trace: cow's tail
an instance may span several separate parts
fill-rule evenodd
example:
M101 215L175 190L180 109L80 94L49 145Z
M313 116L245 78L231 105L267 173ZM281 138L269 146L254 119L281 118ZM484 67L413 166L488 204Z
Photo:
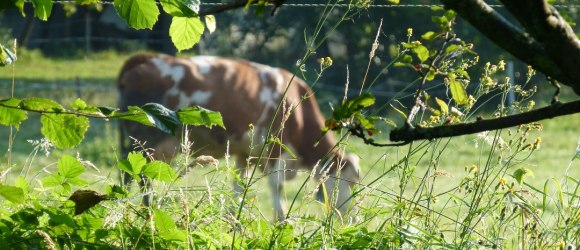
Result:
M121 69L117 79L118 99L118 106L122 112L127 110L127 100L125 100L126 96L124 93L126 81L125 75L129 72L134 68L148 61L156 55L149 53L140 53L129 58L124 64ZM128 155L132 149L131 145L131 141L129 140L128 125L129 121L123 120L119 120L118 126L119 130L119 150L121 155L121 159L126 159ZM122 179L122 184L127 184L130 180L126 174Z

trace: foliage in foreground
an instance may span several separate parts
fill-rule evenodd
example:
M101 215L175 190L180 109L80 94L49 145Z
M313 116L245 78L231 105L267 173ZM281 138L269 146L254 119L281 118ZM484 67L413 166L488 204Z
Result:
M96 168L91 163L69 155L62 156L56 165L44 168L48 173L44 175L21 175L10 185L0 185L0 248L6 249L42 247L51 249L84 247L90 249L117 248L233 248L240 249L273 248L279 249L296 248L310 249L331 248L343 249L362 248L419 248L438 247L450 249L489 248L512 248L521 246L527 249L541 249L580 244L580 180L565 173L562 178L546 180L545 185L537 187L528 184L527 180L533 176L533 171L525 166L525 161L540 145L539 141L528 142L529 133L542 127L529 125L503 133L481 135L477 140L482 160L466 168L464 173L446 173L439 165L443 157L450 157L454 152L448 149L449 140L420 143L406 147L407 155L376 164L389 165L380 176L372 176L354 190L356 203L360 208L351 215L359 220L353 222L347 217L341 218L324 204L314 201L312 194L317 187L307 183L308 177L304 179L307 187L288 200L298 197L305 199L291 210L287 220L275 223L262 211L256 198L261 183L254 182L248 187L250 194L246 201L239 201L232 194L230 183L237 178L228 163L201 156L196 159L180 158L171 163L175 168L161 162L144 160L147 154L135 152L117 163L118 168L138 178L142 175L147 176L152 183L152 188L146 191L135 188L129 191L114 184L118 181L104 173L95 175L87 173L87 169ZM140 206L144 192L153 196L153 204L149 207ZM394 178L399 185L389 187L384 185L386 178ZM451 186L442 184L450 180L450 174L456 181ZM243 208L241 215L235 214L241 204ZM569 164L580 159L579 152ZM193 175L196 179L191 185L188 179ZM96 182L102 188L93 191ZM429 165L429 168L417 168L421 165Z

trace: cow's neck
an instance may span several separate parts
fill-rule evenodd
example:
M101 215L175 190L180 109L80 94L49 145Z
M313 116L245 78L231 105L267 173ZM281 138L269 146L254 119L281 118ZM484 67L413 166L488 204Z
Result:
M324 127L324 118L314 98L308 98L302 101L303 120L304 124L301 130L302 135L297 145L294 145L302 159L302 164L305 166L312 166L325 157L330 152L332 157L338 154L338 152L335 148L337 142L332 132L327 133L321 137L321 132Z

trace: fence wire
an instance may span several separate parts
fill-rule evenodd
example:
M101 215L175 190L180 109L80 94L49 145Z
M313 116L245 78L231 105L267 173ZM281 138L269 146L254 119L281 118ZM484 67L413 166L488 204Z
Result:
M443 5L439 4L370 4L364 8L424 8L443 7ZM285 7L308 8L321 8L326 7L330 4L326 3L284 3L283 6ZM224 6L232 3L224 2L201 2L199 6L209 6L207 7ZM559 9L574 8L580 7L580 4L557 4L552 6ZM55 1L51 1L55 4L77 4L76 0L57 0ZM356 6L352 4L333 4L332 6L344 8ZM114 5L114 1L101 1L100 4L109 5ZM489 4L490 7L495 8L503 8L503 5L495 4ZM31 4L33 0L25 0L25 3ZM156 5L160 5L160 2L156 1Z

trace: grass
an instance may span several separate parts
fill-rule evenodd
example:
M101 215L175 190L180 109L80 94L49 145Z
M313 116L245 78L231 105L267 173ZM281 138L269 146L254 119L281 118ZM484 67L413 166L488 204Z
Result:
M184 229L200 244L227 247L233 240L232 232L237 232L238 239L244 239L246 248L272 246L272 242L295 247L319 248L323 246L363 246L370 241L375 246L424 246L450 248L461 246L484 239L495 239L499 246L516 247L535 233L532 229L521 229L532 225L531 213L525 212L525 203L540 209L545 195L548 205L539 214L545 224L542 232L559 237L545 236L548 243L535 245L553 247L564 239L562 231L578 232L579 226L563 226L562 220L576 221L578 192L574 191L574 180L579 181L578 160L573 161L579 141L580 132L574 121L580 120L580 114L542 121L543 130L520 133L513 127L499 132L503 141L527 139L526 143L531 143L538 137L542 138L541 147L531 153L524 150L509 161L515 153L509 149L487 144L477 134L430 142L416 142L412 146L379 148L365 145L358 139L349 140L347 149L361 156L362 180L360 192L362 221L352 225L333 222L325 217L330 212L324 204L316 201L309 194L315 188L313 181L299 194L300 187L309 173L301 173L297 179L289 182L284 195L288 204L298 195L293 222L275 224L269 223L272 213L266 179L261 177L251 188L246 208L240 222L228 217L229 204L239 202L231 199L231 183L234 179L231 168L223 158L218 166L197 166L178 183L157 183L154 188L166 196L161 208L148 213L157 213L156 218L179 218L165 225L188 222L175 227L175 235L180 235ZM66 153L92 162L97 167L82 175L90 182L82 187L104 192L117 182L117 134L115 121L93 120L85 141L78 148L71 150L53 149L47 158L26 140L41 140L37 117L32 114L18 131L13 131L12 166L6 166L9 128L0 127L0 164L6 184L17 182L22 175L41 193L46 189L35 183L56 172L56 162ZM58 83L79 77L84 84L96 82L112 87L119 68L127 55L117 55L109 52L75 59L49 59L40 57L34 52L25 52L31 55L21 55L14 72L16 82ZM147 234L146 220L140 219L148 210L129 206L135 213L121 212L135 217L122 219L117 230L124 235L134 233ZM115 93L111 91L82 92L83 98L93 105L114 106ZM65 103L76 98L75 89L54 93L48 91L17 93L21 95L53 98ZM105 224L108 216L122 205L111 201L82 218L86 220L101 218ZM484 195L481 200L499 202L482 204L478 213L469 211L476 200L477 189ZM530 169L534 173L519 184L513 174L520 168ZM0 68L0 78L3 82L12 80L12 68ZM476 232L468 237L460 236L464 224L470 225ZM501 197L516 197L521 193L524 203L514 203ZM48 199L64 202L63 196L54 195ZM502 210L514 211L500 221ZM578 244L578 237L568 236L571 244ZM494 189L504 177L506 185ZM553 180L557 180L561 185L559 191ZM171 241L159 231L162 240ZM505 234L513 237L499 241ZM482 172L488 166L489 177ZM147 236L131 238L146 240ZM133 203L138 204L138 199L129 199ZM472 172L474 165L480 172ZM241 226L246 231L235 231ZM417 150L409 155L408 150Z

